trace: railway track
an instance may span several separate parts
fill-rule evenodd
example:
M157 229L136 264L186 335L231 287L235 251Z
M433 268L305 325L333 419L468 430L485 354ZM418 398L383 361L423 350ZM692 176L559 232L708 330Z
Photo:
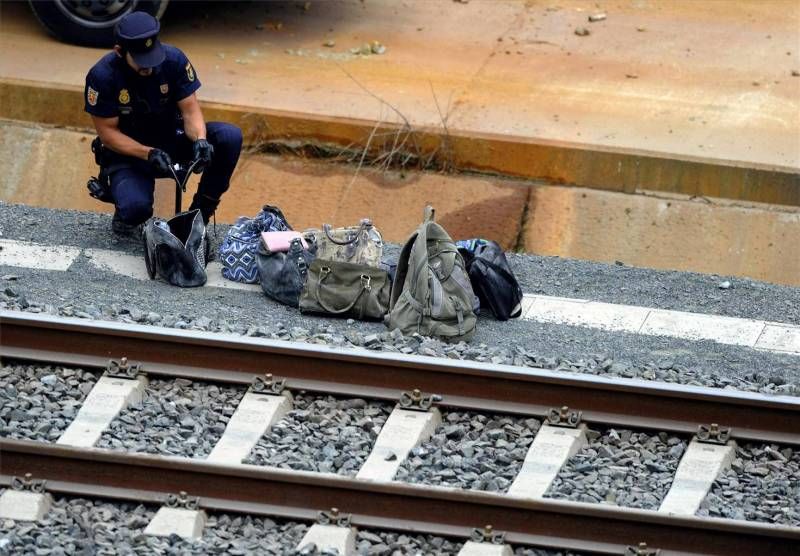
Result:
M183 378L255 387L250 391L275 399L284 394L276 382L258 378L269 372L286 381L281 385L289 390L401 402L395 411L428 419L437 406L543 418L550 434L578 438L585 423L696 436L693 442L700 451L726 450L732 440L776 443L793 447L800 446L800 398L768 397L748 393L621 380L431 358L402 356L176 330L0 312L2 358L103 370L111 359L130 361L112 367L118 383L137 381L134 362L150 377ZM744 554L793 554L800 541L800 528L762 523L696 517L680 510L681 493L672 497L673 510L651 511L530 496L512 486L507 493L481 492L392 481L398 462L389 476L382 469L391 458L379 453L353 477L254 466L212 457L207 460L119 452L82 445L82 441L61 442L56 445L4 438L0 440L2 484L27 473L47 481L49 490L62 494L158 502L169 494L184 491L199 497L207 510L273 515L295 519L313 519L319 510L335 507L352 514L352 523L360 527L388 528L467 538L475 527L490 524L513 544L552 547L591 553L620 554L633 545L633 554L659 548L663 553ZM533 457L522 469L542 474L542 461ZM423 396L419 391L439 394L442 400ZM385 448L379 436L373 453ZM397 449L401 461L409 452Z

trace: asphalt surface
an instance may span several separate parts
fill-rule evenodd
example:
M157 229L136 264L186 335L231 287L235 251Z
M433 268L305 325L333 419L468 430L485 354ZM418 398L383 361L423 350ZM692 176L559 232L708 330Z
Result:
M356 338L349 342L363 346L363 339L379 335L372 349L392 349L383 325L301 315L297 310L277 304L256 292L216 288L180 289L162 282L140 281L97 269L82 255L67 272L43 271L0 266L0 307L115 320L131 320L163 326L191 327L217 331L324 342L331 338ZM499 322L482 316L465 358L503 362L686 383L779 392L800 395L800 357L702 341L622 333L528 321ZM800 323L800 289L732 277L651 270L550 257L511 254L509 260L524 292L789 323ZM0 203L0 238L59 245L112 249L141 255L140 240L118 239L110 231L109 215L63 211ZM425 342L416 352L447 357L448 347L438 342ZM385 255L397 254L397 246L388 246ZM718 288L725 279L731 283L729 290ZM218 226L219 242L226 228Z

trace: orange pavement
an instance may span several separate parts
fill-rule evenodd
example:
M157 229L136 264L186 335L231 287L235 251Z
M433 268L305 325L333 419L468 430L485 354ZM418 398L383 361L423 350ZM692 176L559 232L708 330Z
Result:
M387 0L315 1L304 11L304 2L242 3L171 3L164 21L163 41L178 45L189 54L203 82L202 98L220 103L339 117L394 121L398 118L360 88L344 71L395 106L415 125L438 125L440 118L430 89L434 89L443 111L450 100L449 126L456 130L514 135L537 140L583 143L603 149L633 149L652 153L735 161L737 165L766 165L791 172L800 170L800 78L791 75L800 69L800 3L790 0L760 0L751 2L634 0L589 2L473 0L466 4L442 0L397 1ZM4 3L0 7L0 79L24 80L80 87L86 71L103 51L60 44L45 35L25 3ZM348 50L376 39L388 48L384 55L354 56ZM588 14L606 12L607 20L589 24ZM579 26L592 32L583 38L573 32Z

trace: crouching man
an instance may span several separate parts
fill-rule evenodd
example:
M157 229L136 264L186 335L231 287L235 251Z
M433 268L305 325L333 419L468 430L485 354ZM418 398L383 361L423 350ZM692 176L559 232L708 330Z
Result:
M129 235L153 215L154 178L171 176L170 167L174 161L187 162L198 160L205 169L190 207L201 211L204 222L208 223L227 188L241 151L242 137L240 129L228 123L212 122L206 124L196 95L200 82L193 66L181 50L158 41L159 21L145 12L133 12L121 19L116 29L114 50L99 60L87 74L85 90L85 111L91 115L98 137L92 145L100 171L99 183L102 190L98 198L114 203L116 209L112 221L112 229L116 234Z

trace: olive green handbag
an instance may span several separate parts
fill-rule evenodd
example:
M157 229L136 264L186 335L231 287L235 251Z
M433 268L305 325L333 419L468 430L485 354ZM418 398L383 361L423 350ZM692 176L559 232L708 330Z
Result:
M388 311L391 285L387 272L381 269L359 264L315 259L309 266L306 283L301 294L299 306L302 313L317 313L336 316L355 318L361 320L381 320Z

